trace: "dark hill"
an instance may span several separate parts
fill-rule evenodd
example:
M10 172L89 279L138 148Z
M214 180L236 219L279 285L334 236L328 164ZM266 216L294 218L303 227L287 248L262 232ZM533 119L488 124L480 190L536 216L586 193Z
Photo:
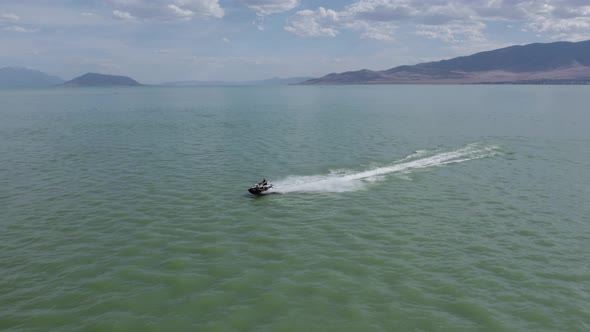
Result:
M64 82L61 78L49 75L40 71L26 68L16 67L6 67L4 68L0 68L0 88L35 88L55 86Z
M584 41L575 43L570 42L538 43L521 46L513 46L440 61L424 63L411 66L401 66L382 71L374 71L364 70L334 74L330 74L320 78L306 81L301 84L366 84L389 83L515 83L551 82L554 84L562 82L567 84L578 83L590 83L590 41Z
M64 86L73 87L87 87L110 86L141 86L141 84L133 79L125 76L121 76L109 75L94 73L88 73L73 79L63 84Z

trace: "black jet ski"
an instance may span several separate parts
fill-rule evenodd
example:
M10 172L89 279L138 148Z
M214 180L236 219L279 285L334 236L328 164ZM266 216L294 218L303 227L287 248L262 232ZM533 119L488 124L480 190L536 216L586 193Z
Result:
M273 187L273 185L268 183L264 184L261 182L249 188L248 191L252 194L256 195L260 195L262 194Z

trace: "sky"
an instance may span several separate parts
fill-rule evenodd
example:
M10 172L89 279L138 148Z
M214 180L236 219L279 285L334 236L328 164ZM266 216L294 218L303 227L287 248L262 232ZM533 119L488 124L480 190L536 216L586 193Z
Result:
M13 66L32 68L68 79L90 72L130 76L142 83L151 84L174 81L197 80L245 81L279 77L309 76L319 77L329 73L363 69L383 70L402 65L445 59L517 44L559 41L578 41L590 39L590 0L274 0L0 0L0 67Z

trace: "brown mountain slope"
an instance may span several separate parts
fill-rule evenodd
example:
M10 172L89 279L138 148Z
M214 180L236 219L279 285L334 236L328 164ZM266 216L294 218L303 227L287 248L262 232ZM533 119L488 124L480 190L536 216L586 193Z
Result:
M470 84L481 83L568 84L590 84L590 41L573 43L569 42L559 42L543 44L538 43L521 46L514 46L441 61L417 64L412 66L401 66L382 71L361 70L342 73L333 73L320 78L306 81L300 84Z

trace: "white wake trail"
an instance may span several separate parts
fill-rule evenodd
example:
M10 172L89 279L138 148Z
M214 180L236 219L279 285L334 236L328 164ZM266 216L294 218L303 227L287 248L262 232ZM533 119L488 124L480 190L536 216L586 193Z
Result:
M384 175L393 174L406 174L410 173L414 170L435 167L493 156L498 154L499 150L497 146L488 146L477 143L473 143L459 149L445 152L427 151L421 150L390 165L357 172L349 171L334 172L326 175L300 176L290 176L284 179L274 182L274 186L273 191L279 193L304 192L343 192L359 190L365 187L368 183L380 180Z

